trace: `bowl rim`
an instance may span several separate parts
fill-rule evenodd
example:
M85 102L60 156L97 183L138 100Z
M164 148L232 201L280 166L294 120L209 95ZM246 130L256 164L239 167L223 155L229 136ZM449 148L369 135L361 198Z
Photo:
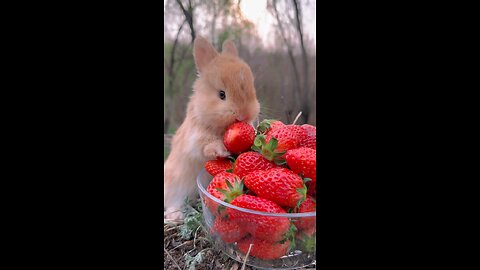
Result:
M209 193L208 193L202 185L200 181L201 178L207 173L205 169L203 168L200 172L196 179L197 186L201 192L209 198L218 203L226 207L235 209L239 211L257 215L277 217L295 218L308 217L316 217L316 212L294 213L272 213L264 212L242 208L220 200Z

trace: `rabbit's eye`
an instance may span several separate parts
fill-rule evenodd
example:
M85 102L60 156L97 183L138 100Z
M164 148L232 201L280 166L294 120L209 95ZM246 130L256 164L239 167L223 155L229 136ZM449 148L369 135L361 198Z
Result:
M222 89L220 92L219 90L219 95L220 99L225 100L226 96L224 91Z

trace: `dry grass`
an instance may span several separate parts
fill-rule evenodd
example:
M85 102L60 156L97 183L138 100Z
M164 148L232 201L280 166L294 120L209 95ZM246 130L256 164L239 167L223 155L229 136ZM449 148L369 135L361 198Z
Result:
M164 220L164 270L176 269L189 270L239 270L241 269L250 270L257 269L246 265L242 268L244 264L231 259L220 250L214 249L203 225L201 222L201 208L197 203L197 207L189 207L185 209L185 221ZM307 269L315 269L313 265ZM307 268L298 268L302 270Z
M202 270L219 269L241 269L241 264L229 258L220 251L213 249L209 240L204 230L199 228L198 230L192 239L188 240L182 237L181 228L183 224L167 223L164 222L164 256L165 260L164 265L164 269L188 269L191 264L187 265L185 254L194 258L200 253L203 253L197 257L202 257L202 261L195 263L193 270L194 269ZM255 269L248 266L244 269Z

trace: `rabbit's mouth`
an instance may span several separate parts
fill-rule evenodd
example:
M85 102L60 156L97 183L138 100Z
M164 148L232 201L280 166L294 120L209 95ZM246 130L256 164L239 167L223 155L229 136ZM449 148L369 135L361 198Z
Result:
M235 118L236 123L237 121L240 122L245 121L247 117L244 115L237 115L236 120Z

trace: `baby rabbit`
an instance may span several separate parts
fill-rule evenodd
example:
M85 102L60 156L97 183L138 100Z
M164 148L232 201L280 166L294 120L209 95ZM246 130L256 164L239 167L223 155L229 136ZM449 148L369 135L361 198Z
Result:
M172 140L172 146L170 155L164 164L164 201L165 207L164 218L171 219L183 219L181 208L186 198L194 200L197 194L196 189L196 178L207 160L214 159L218 157L226 157L230 155L223 143L223 136L228 126L236 121L252 122L256 119L260 109L260 105L257 101L253 75L248 65L238 57L238 52L232 41L223 42L222 53L218 53L212 45L205 39L201 37L197 37L194 42L194 55L195 63L199 76L193 85L193 93L188 104L185 120L178 129Z

